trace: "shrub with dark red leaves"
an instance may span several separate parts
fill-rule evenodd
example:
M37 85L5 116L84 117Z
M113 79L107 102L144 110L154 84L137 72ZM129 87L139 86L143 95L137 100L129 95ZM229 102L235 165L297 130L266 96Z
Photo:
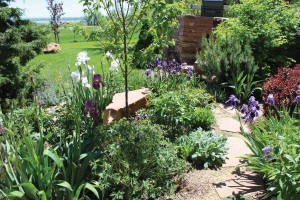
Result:
M297 86L300 85L300 64L296 64L294 67L290 68L282 68L278 69L278 73L270 77L267 81L263 83L263 100L264 108L266 108L266 101L267 97L269 94L273 94L275 102L276 107L278 107L278 108L283 106L289 108L295 104L294 100L297 95L296 94Z

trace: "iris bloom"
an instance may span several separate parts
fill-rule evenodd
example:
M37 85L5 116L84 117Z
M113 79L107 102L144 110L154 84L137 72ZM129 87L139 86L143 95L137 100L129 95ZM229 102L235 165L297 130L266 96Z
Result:
M85 65L86 62L90 60L91 59L87 56L87 52L85 50L84 52L80 52L77 57L77 62L74 64L77 66L81 65L83 62Z
M188 71L187 76L188 80L191 80L193 75L193 68L192 67L188 67Z
M112 55L111 51L107 51L105 55L106 57L112 59Z
M88 82L88 81L87 77L83 77L82 80L82 85L85 87L90 88L91 86Z
M224 103L230 103L231 106L236 107L238 103L239 105L240 101L240 100L237 99L234 95L230 95L229 99Z
M268 160L272 157L273 157L273 154L269 154L263 157L265 158L263 159Z
M262 150L262 151L264 155L268 153L274 149L270 146L265 146Z
M114 60L111 64L110 71L118 71L118 67L120 66L120 62L119 59Z
M267 98L266 103L270 104L271 106L275 106L275 102L273 94L269 94Z
M94 75L95 74L94 67L94 66L87 65L86 70L84 70L84 73L89 72L89 74Z
M84 117L85 116L89 113L92 118L96 118L99 114L96 110L96 105L94 101L92 100L87 100L85 103L85 107L83 113Z
M105 83L103 82L102 77L100 74L95 74L93 78L93 83L92 84L94 89L98 90L100 88L100 84L103 86L101 87L105 87Z
M77 70L71 73L71 77L75 80L77 81L75 82L79 82L81 77L79 70Z
M150 76L151 74L151 70L149 69L148 68L145 72L146 76Z
M241 113L245 114L242 118L243 120L244 118L246 122L250 121L251 122L256 117L258 117L258 111L260 108L259 103L258 105L258 101L256 101L254 96L251 96L248 101L248 105L245 105L245 104L242 106Z

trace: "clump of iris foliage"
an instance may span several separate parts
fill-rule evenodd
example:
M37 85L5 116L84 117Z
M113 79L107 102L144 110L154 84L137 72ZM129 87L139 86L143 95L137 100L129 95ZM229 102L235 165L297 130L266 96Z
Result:
M72 92L64 92L65 95L57 105L47 108L38 98L42 95L37 92L35 81L32 79L34 101L31 107L20 109L12 109L10 113L1 114L0 130L1 152L0 166L3 173L0 180L1 187L0 192L4 198L41 199L130 199L153 198L174 193L183 177L183 174L189 166L180 154L181 142L172 143L170 138L175 141L177 136L175 131L179 126L181 130L180 134L188 133L201 126L205 130L211 129L214 120L209 104L213 101L213 97L197 85L191 68L184 74L165 74L161 84L177 85L169 88L161 87L157 90L153 90L149 109L129 120L122 120L111 125L102 124L103 109L112 101L113 95L120 90L118 66L121 62L108 51L102 62L103 66L111 68L108 73L99 73L98 70L88 64L90 59L86 52L79 52L75 65L79 68L71 73ZM210 156L208 168L223 162L223 158L214 159ZM205 144L212 146L217 142L213 138L218 135L207 135ZM200 145L205 142L200 139L186 137L185 142L192 141ZM211 150L208 154L219 156L217 148ZM180 82L174 82L172 75L182 78ZM224 147L223 142L217 145ZM168 118L163 116L173 114ZM162 112L166 108L172 108ZM156 120L157 116L161 121Z
M292 101L295 105L295 109L291 110L287 107L282 106L279 110L276 106L277 104L273 94L269 94L265 99L266 108L268 115L259 119L257 119L260 106L253 96L249 97L248 104L243 104L240 110L246 123L251 123L252 130L251 134L245 132L242 126L241 128L242 134L247 140L246 144L253 153L243 157L249 161L243 165L249 167L254 171L262 175L268 187L267 189L268 193L264 198L291 199L297 199L300 193L300 185L299 166L300 162L299 137L299 121L300 117L299 112L299 105L300 97L298 93L300 86L297 86L297 91L292 98ZM228 101L226 101L236 108L240 102L234 95L231 95Z

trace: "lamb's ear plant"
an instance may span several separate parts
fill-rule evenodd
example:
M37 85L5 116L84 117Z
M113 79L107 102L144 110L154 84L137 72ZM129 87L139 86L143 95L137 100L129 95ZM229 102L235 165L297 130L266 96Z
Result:
M179 156L185 159L193 164L194 166L202 168L216 168L221 166L225 161L227 153L228 148L226 147L226 143L227 139L221 134L216 133L212 131L204 131L200 128L194 132L193 132L188 135L180 136L182 137L177 138L176 143L178 147L179 151Z

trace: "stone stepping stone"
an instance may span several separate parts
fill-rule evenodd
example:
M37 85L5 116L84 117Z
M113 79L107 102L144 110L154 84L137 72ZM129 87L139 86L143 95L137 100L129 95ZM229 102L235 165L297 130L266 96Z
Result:
M243 159L237 157L243 156L247 154L251 154L252 153L250 149L246 145L244 140L238 137L228 137L227 140L226 146L228 147L228 151L227 158L229 159L226 159L225 164L222 165L222 167L232 167L240 165L238 164L242 164L246 161Z
M125 117L125 92L121 92L123 93L118 93L113 96L112 103L107 106L104 112L103 123L105 124L109 124L122 118ZM150 91L147 87L142 89L136 90L128 92L128 100L129 114L130 116L134 115L136 111L142 108L145 108L147 103L147 98L150 93Z
M239 133L240 131L240 127L241 125L239 121L231 117L219 117L221 118L216 117L216 122L220 130L223 131L235 133ZM247 125L246 124L242 124L243 127L245 132L249 133L250 131Z
M232 195L238 195L251 196L251 197L255 196L259 196L264 193L265 189L264 184L261 178L255 173L251 171L243 171L241 172L237 170L232 172L232 177L228 180L224 182L216 183L214 183L214 186L218 194L222 199Z

